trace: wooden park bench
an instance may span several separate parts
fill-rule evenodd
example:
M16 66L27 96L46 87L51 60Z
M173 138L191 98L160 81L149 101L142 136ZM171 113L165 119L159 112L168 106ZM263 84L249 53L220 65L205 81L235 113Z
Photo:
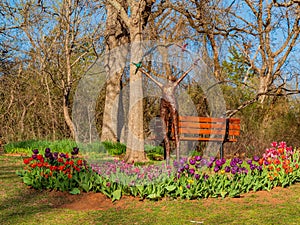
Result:
M223 158L223 147L224 143L229 142L237 142L237 138L240 134L240 118L215 118L207 117L185 116L179 116L179 137L180 141L188 141L211 142L217 142L221 144L220 149L220 158ZM155 130L159 129L161 133L162 126L157 124L156 125ZM170 140L174 140L174 135L172 135Z

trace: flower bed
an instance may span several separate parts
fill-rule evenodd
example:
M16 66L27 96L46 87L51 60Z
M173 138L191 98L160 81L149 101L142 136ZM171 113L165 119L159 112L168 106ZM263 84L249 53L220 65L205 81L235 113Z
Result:
M285 142L278 143L274 142L271 148L266 150L262 157L255 156L251 159L244 161L238 158L234 158L230 160L211 158L207 159L197 156L182 159L178 162L174 161L173 166L157 165L137 166L116 160L114 161L88 165L86 161L78 156L79 148L74 148L70 155L56 152L52 153L50 149L46 149L44 155L40 154L38 150L33 150L32 157L24 159L25 168L17 173L23 178L24 183L37 189L47 189L63 191L68 191L73 194L77 194L83 191L87 192L92 191L103 193L114 201L120 199L122 195L127 195L138 196L141 198L156 199L160 199L164 197L194 199L212 197L236 197L245 192L261 190L270 190L277 186L285 187L300 181L300 168L299 170L300 159L299 150L287 147Z

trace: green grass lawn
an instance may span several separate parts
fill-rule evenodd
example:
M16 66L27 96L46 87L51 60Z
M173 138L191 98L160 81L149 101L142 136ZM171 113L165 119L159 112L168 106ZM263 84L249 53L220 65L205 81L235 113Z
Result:
M142 202L137 199L125 198L120 201L115 203L103 210L74 210L64 206L71 202L68 194L62 195L58 195L48 191L37 191L27 188L16 175L15 171L21 168L23 163L21 157L5 156L0 156L0 224L112 224L210 224L300 224L300 183L297 183L286 189L278 188L269 192L263 191L255 193L249 193L244 195L240 198L208 199L196 200L191 201L185 200L170 200L166 199L157 202L153 202L146 200ZM71 199L78 198L78 204L82 204L85 198L86 194L82 194Z

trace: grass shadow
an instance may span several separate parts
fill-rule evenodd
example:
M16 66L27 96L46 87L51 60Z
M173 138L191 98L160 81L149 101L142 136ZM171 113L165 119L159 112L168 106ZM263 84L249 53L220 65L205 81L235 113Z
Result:
M40 213L46 213L54 208L58 207L62 204L69 203L69 198L64 198L64 194L60 195L54 195L47 191L40 191L28 188L21 180L21 178L16 175L16 170L21 169L22 165L17 162L22 161L22 157L9 157L9 159L2 157L0 157L0 224L17 224L21 221L25 223L33 217L37 217Z

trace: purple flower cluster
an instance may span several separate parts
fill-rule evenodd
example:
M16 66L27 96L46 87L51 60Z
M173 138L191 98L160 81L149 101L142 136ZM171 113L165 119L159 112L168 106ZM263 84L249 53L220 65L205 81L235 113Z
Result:
M72 159L78 158L79 148L75 147L74 147L71 153L72 155L72 157L70 158L68 153L63 153L53 152L52 153L50 148L46 148L44 154L45 159L52 163L53 164L57 163L56 164L60 163L64 160L70 161ZM38 159L40 160L43 156L40 154L38 149L36 149L32 150L33 153L31 157L33 159ZM84 161L84 166L87 166L86 161Z
M258 165L257 166L257 162L258 162L260 158L258 156L254 156L252 161L251 159L247 160L247 163L250 167L251 172L252 171L256 170L260 171L262 170L262 166Z
M207 175L199 170L207 168L212 170L212 172L217 173L219 172L224 173L229 173L233 175L238 174L248 174L249 167L251 171L256 170L261 171L263 167L258 165L259 157L254 155L253 160L247 160L249 166L248 170L243 164L243 160L238 158L234 158L227 162L225 158L219 159L214 158L216 157L211 157L208 159L203 158L200 156L194 156L189 159L185 158L182 159L178 162L174 162L174 167L177 168L177 178L180 178L182 176L187 176L196 178L197 180L202 176L199 174L203 174L204 178L208 179L208 175Z
M52 153L50 149L51 148L46 148L45 151L44 155L46 159L49 159L51 161L57 160L58 158L58 154L60 153L56 152ZM37 159L37 158L39 154L39 150L37 149L32 150L33 153L32 156L33 159Z
M120 182L130 186L141 184L151 183L155 182L159 182L166 178L169 178L173 173L172 167L164 165L158 165L136 166L119 160L115 160L112 162L108 162L108 161L91 165L92 169L100 175L109 179L115 182Z
M243 162L244 161L238 158L233 158L230 162L230 166L226 166L224 170L229 173L229 172L234 175L234 174L238 173L240 173L238 174L243 173L247 174L248 172L248 170L244 167L242 166Z
M74 147L71 153L71 155L76 156L74 155L78 155L79 151L79 148L78 147Z
M219 159L215 161L215 163L214 172L218 172L226 162L226 159L222 158L223 159Z
M211 157L210 160L205 159L200 156L194 156L188 159L186 158L179 159L181 160L179 162L175 161L174 161L173 165L174 167L177 171L177 178L179 178L182 176L192 176L197 180L199 180L201 176L202 173L199 172L201 168L207 167L211 168L213 164L216 159L215 157ZM209 177L208 176L204 174L204 179L206 179Z

